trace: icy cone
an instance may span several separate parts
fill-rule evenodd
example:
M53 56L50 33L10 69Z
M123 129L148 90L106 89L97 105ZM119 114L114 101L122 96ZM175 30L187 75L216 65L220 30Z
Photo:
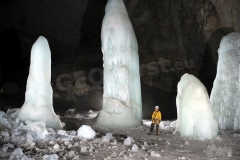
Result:
M104 61L104 84L103 107L99 114L97 118L97 123L102 126L113 128L119 128L132 127L137 126L142 124L142 110L141 91L140 82L139 65L138 46L135 34L131 23L128 16L123 0L108 0L105 10L105 16L103 20L102 27L101 36L103 57Z
M31 121L44 121L47 127L56 128L63 128L59 118L55 113L53 109L52 101L52 97L53 91L50 83L51 77L51 54L49 46L47 41L45 37L40 36L34 44L31 51L31 61L25 96L25 101L23 105L20 110L16 113L19 120L24 121L28 120Z

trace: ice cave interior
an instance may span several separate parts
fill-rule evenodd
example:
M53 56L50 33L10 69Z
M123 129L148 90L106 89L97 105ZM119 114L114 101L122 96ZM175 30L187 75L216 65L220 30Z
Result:
M0 144L0 159L7 160L28 160L109 159L142 159L146 160L167 159L192 159L196 160L209 159L217 159L236 160L240 159L240 7L240 0L219 1L215 0L174 0L170 1L138 0L73 0L69 1L57 0L2 0L0 4ZM155 106L159 106L160 119L154 119L154 113ZM155 123L154 132L150 132L150 127Z

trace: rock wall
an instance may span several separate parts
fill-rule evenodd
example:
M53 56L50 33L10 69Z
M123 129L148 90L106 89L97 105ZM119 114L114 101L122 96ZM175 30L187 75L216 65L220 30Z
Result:
M220 21L220 26L218 27L230 27L234 29L236 31L240 31L240 23L239 19L240 15L240 1L238 0L210 0L215 7L216 10L218 14Z

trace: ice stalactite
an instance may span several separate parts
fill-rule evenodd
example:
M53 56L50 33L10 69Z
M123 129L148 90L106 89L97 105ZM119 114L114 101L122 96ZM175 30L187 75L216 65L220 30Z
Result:
M139 65L138 46L136 37L125 6L122 0L108 0L105 10L105 16L103 20L102 27L101 36L103 57L104 61L104 84L103 107L99 114L97 118L97 124L107 127L112 128L124 128L137 126L142 124L142 110L141 91L140 80Z
M41 121L45 122L46 126L52 128L60 129L62 126L60 120L53 110L52 99L52 95L53 93L52 88L50 83L51 79L51 54L48 42L44 37L40 36L34 44L31 51L31 61L29 73L25 95L25 101L21 109L16 112L16 116L22 121Z
M217 74L214 83L210 98L215 117L218 123L220 129L240 129L240 74L239 68L240 64L240 33L236 32L233 32L222 38L219 49L218 50L219 56L217 70Z
M176 100L178 117L177 120L177 124L176 129L180 132L181 136L187 137L191 137L207 139L212 139L216 137L218 133L218 127L217 122L214 118L214 116L207 91L203 84L195 77L193 75L185 74L181 77L180 83L179 81L178 86L178 92Z

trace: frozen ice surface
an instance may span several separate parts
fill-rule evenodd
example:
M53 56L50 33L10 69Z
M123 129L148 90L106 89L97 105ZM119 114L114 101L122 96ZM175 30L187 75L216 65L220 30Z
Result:
M86 125L82 125L78 130L78 132L77 136L81 138L87 139L91 139L95 137L96 133L95 132L90 126Z
M73 151L69 151L68 155L69 154L70 155L74 155L76 153Z
M57 151L58 150L60 149L60 146L57 144L56 143L53 147L53 149Z
M57 133L57 134L62 135L67 135L66 130L59 130Z
M87 152L87 147L86 146L82 146L81 148L81 152Z
M113 138L112 133L106 133L106 137L110 138L109 139Z
M130 159L134 160L143 159L184 159L182 158L189 159L188 157L193 157L190 159L212 159L207 157L213 155L213 159L239 159L240 155L239 150L240 145L239 141L240 134L236 131L226 131L220 130L220 136L222 137L222 141L218 140L218 138L210 141L198 141L194 138L189 138L183 139L178 135L174 135L168 131L176 128L168 127L175 121L162 121L163 126L162 131L160 136L150 136L146 134L149 130L149 126L137 127L129 129L118 129L98 128L98 136L91 140L82 139L76 136L76 131L67 131L68 136L70 136L70 140L64 141L61 139L63 135L57 134L58 130L47 128L48 134L44 140L39 141L33 138L30 133L35 132L24 128L28 125L36 122L28 122L27 125L20 123L16 123L15 118L12 118L10 114L4 114L3 116L8 122L9 127L11 128L5 127L5 123L0 122L0 159L10 159L11 155L16 148L21 148L23 153L29 158L27 160L31 158L37 160L41 160L45 158L53 159L49 154L55 154L59 157L58 159L76 160L81 159ZM102 133L106 133L106 137L111 139L110 143L102 142L102 137L98 137ZM26 158L20 151L19 155L12 156L12 160L19 160L22 158L16 158L17 156ZM127 135L130 145L126 146L123 141ZM206 152L208 146L216 143L216 148L209 147L208 151L209 153ZM25 140L20 143L19 142L12 140L16 138ZM134 152L134 143L139 147L137 152ZM9 138L7 141L3 142L4 137L2 133ZM189 141L189 145L185 145L185 141ZM166 145L171 142L170 146ZM148 121L151 122L150 118ZM7 112L11 113L12 111ZM222 143L227 142L229 143Z
M16 148L12 153L10 157L10 160L14 160L18 159L23 160L28 160L28 157L24 154L23 153L21 149L22 148Z
M24 122L28 120L33 121L44 121L47 127L59 129L63 127L60 120L53 110L52 101L52 97L53 91L50 83L51 79L51 54L48 42L44 37L40 36L34 44L31 51L31 58L29 74L27 82L27 86L25 94L25 101L23 105L20 110L16 113L19 120L24 121Z
M0 118L2 118L5 114L5 112L1 111L0 112Z
M212 144L207 146L207 147L206 151L204 151L210 159L213 158L223 158L232 157L232 149L229 147L217 147L214 143Z
M137 152L138 150L138 146L135 144L133 144L132 149L132 151Z
M75 136L77 132L73 130L71 131L70 131L69 135L71 135Z
M212 139L216 137L218 133L218 129L217 122L214 118L214 116L211 107L210 101L206 89L202 83L195 77L186 73L182 76L180 81L178 84L178 92L176 100L177 108L177 113L178 117L176 127L177 131L179 131L181 135L182 136L199 138L200 137L206 139Z
M122 0L108 0L105 10L105 14L102 25L101 37L103 57L104 61L104 84L103 105L102 109L97 117L97 123L98 125L110 128L122 128L133 127L138 126L142 124L142 110L141 93L140 80L139 65L138 46L136 37L125 6Z
M124 141L124 145L129 146L130 146L132 142L132 138L130 137L126 138Z
M161 155L155 151L151 151L150 155L154 157L161 157Z
M45 155L43 156L43 160L58 160L59 157L57 156L59 155L53 154L49 155Z
M40 122L35 122L29 123L25 126L23 128L27 130L28 130L28 131L33 138L37 140L45 139L45 138L48 133L47 129L45 125L45 122L38 121Z
M220 129L240 129L240 71L240 33L237 32L233 32L222 38L218 52L219 56L217 68L217 73L216 77L214 81L213 87L210 98L214 115L217 121L218 121L218 125Z
M110 141L113 137L111 133L106 133L106 135L102 137L102 141L105 142L110 142Z

